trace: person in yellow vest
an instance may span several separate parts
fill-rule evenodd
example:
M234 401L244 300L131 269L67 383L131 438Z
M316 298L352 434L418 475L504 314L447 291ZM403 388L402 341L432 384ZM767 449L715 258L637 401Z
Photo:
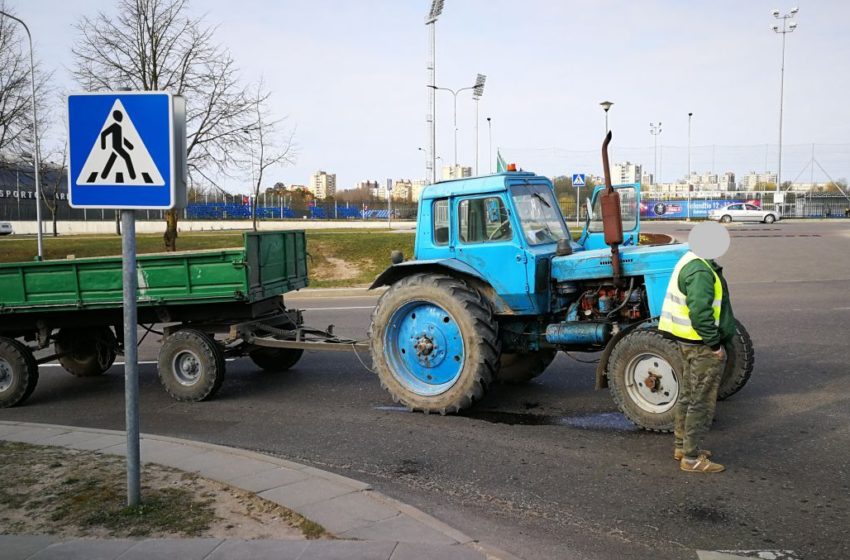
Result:
M671 276L658 325L659 330L678 341L683 356L684 370L681 375L679 393L675 411L675 437L674 458L680 461L680 469L687 472L716 473L724 471L724 466L711 460L711 453L701 447L703 441L713 420L718 389L726 364L726 349L736 332L736 323L732 310L728 287L720 266L713 259L723 255L728 248L730 239L726 228L713 222L696 225L689 235L690 250L680 259Z

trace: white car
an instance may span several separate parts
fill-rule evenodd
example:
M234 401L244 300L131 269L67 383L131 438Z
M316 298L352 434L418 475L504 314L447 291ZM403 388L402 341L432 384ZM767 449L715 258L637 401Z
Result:
M770 224L780 219L781 217L778 211L770 210L764 210L752 204L746 203L735 203L716 209L710 210L708 214L709 219L727 223L734 221L755 221Z
M13 229L11 223L7 222L0 222L0 235L10 235L13 233Z

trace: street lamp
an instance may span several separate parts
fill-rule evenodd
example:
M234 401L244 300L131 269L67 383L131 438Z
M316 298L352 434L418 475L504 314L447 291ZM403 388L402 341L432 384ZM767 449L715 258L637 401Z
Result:
M429 57L427 65L429 93L427 123L428 123L429 147L429 156L426 161L426 173L428 173L430 183L434 183L436 179L436 172L435 168L436 164L436 141L435 118L436 107L435 98L435 89L436 77L435 73L436 43L435 23L442 12L444 4L444 0L432 0L431 8L425 19L425 25L428 27L430 39L429 44Z
M608 114L609 110L614 103L609 101L604 101L599 104L603 109L605 113L605 132L607 136L608 130Z
M492 121L491 117L487 117L488 129L488 173L491 174L493 173L492 162Z
M784 97L784 74L785 54L786 34L793 32L797 26L797 22L788 22L791 18L792 20L799 10L796 6L789 13L782 15L779 10L773 10L772 13L775 19L781 19L782 23L781 30L779 25L774 25L771 27L774 32L782 35L782 47L780 93L779 134L778 159L777 184L777 191L781 190L782 156L783 111Z
M0 11L0 15L7 17L21 24L25 30L28 37L30 53L32 99L33 136L34 144L33 156L34 164L34 173L36 201L37 239L37 261L43 260L43 243L41 201L42 200L40 177L40 159L38 139L38 128L36 108L36 93L32 39L31 34L26 24L20 19L4 11Z
M650 123L650 133L654 138L654 183L658 183L659 179L658 175L658 171L657 146L657 137L661 134L662 130L662 124L661 122L657 123Z
M434 91L439 90L451 92L454 99L454 116L453 120L454 126L454 166L457 167L457 134L458 130L457 125L457 95L461 92L476 89L477 85L462 88L455 90L448 88L432 85L428 87Z
M480 99L483 95L484 87L487 75L477 74L475 85L473 87L473 99L475 102L476 109L475 126L475 176L479 175L478 169L479 157L479 103Z
M691 200L691 187L692 189L691 180L691 124L693 113L689 111L688 116L688 178L687 182L688 188L687 220L690 221L691 215L691 210L690 206Z

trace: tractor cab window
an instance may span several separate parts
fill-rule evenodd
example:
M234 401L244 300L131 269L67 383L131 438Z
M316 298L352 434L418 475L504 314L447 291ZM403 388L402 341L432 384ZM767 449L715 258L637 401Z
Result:
M616 188L620 197L621 217L623 225L622 229L625 232L634 230L637 225L637 212L638 214L636 189L632 187ZM588 231L591 232L603 232L603 224L601 208L601 195L603 191L599 191L599 195L595 196Z
M432 208L433 239L434 245L447 245L449 241L449 224L448 199L442 199L434 201Z
M514 185L511 190L518 216L522 224L523 232L528 243L534 245L556 242L561 239L568 238L569 234L552 191L547 185Z
M512 239L513 234L508 213L500 197L486 197L488 198L465 199L458 204L458 216L459 238L464 243L474 243L503 241Z

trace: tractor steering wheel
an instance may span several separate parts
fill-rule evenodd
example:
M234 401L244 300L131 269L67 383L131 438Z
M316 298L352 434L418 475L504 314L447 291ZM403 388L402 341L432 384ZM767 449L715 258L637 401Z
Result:
M503 220L500 224L488 237L488 241L493 241L491 240L497 239L510 231L510 224L509 220Z

